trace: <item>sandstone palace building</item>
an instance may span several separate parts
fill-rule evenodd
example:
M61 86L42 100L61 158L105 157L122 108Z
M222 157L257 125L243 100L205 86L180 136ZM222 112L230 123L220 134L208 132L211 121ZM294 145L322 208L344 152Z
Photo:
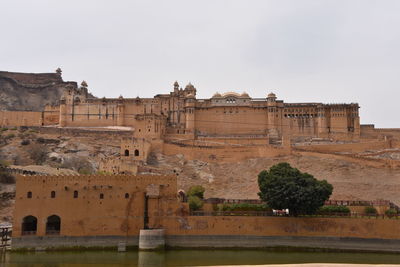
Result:
M68 89L60 100L59 113L59 126L128 126L133 127L144 135L161 137L167 134L183 135L188 138L195 138L199 136L211 137L224 136L267 136L271 139L280 139L284 136L302 136L325 137L336 136L344 138L357 138L360 133L360 125L358 111L358 104L287 103L282 100L278 100L274 93L270 93L264 98L252 98L246 93L239 93L230 92L222 94L217 93L208 99L196 99L196 89L190 82L183 90L175 81L173 91L168 94L159 94L152 98L125 98L121 96L115 99L105 98L89 98L86 86Z
M246 93L238 93L230 92L222 94L217 93L208 99L196 99L196 89L190 82L183 90L176 81L172 91L167 94L159 94L151 98L95 98L88 94L87 85L84 81L79 88L75 82L63 82L60 70L58 73L30 74L1 72L1 76L22 86L30 86L34 88L47 87L56 84L62 87L62 96L57 106L46 106L42 111L9 114L5 111L1 111L0 122L3 126L36 125L58 125L62 127L90 127L123 126L133 127L144 136L162 137L169 134L179 135L195 138L199 136L268 136L272 139L280 139L284 136L298 136L356 138L360 135L359 105L355 103L347 104L299 103L286 103L282 100L278 100L275 94L271 93L262 98L252 98Z
M42 110L28 111L17 110L0 111L0 122L2 126L30 126L87 129L122 129L130 134L121 138L121 152L118 158L101 159L100 169L114 173L136 173L136 167L146 161L151 152L160 152L167 155L182 154L187 158L209 161L235 161L246 158L275 156L288 154L291 142L300 142L316 139L348 141L357 141L360 137L359 105L355 103L348 104L298 103L286 103L273 93L265 94L265 98L253 98L247 93L216 93L209 99L200 99L196 97L197 89L190 83L183 88L176 81L168 94L159 94L151 98L125 98L121 96L117 98L97 98L90 94L86 82L82 82L79 87L76 82L63 82L60 69L56 73L32 74L0 72L0 82L4 88L12 87L21 89L38 90L47 96L59 92L56 103L42 103Z

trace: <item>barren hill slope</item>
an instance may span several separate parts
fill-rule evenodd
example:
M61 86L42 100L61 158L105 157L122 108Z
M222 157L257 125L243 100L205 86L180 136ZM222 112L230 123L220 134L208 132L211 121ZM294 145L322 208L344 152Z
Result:
M371 167L361 161L356 162L344 156L331 156L315 153L311 155L304 152L294 152L292 155L274 158L256 158L234 163L211 163L194 160L187 160L181 155L166 156L161 154L152 155L143 170L154 173L178 173L178 185L180 189L186 190L193 185L203 185L206 189L206 197L214 197L244 199L256 199L258 190L257 176L260 171L266 169L279 162L287 162L304 172L310 173L318 179L326 179L335 186L331 199L342 200L366 200L387 199L400 206L400 169L382 168ZM111 138L106 135L98 136L89 133L59 132L43 134L33 130L20 131L16 129L9 129L1 134L4 142L0 146L0 158L14 165L31 165L35 164L29 155L36 146L44 147L47 154L46 159L42 164L56 168L71 168L78 172L78 166L96 173L98 165L98 158L119 155L119 138ZM15 185L0 184L0 220L11 220L13 202L10 198L15 190Z
M400 169L379 168L375 168L343 159L339 159L314 156L310 156L305 154L298 153L293 155L276 158L257 158L235 163L225 163L221 164L196 161L187 161L179 155L166 157L158 154L158 165L153 169L161 172L175 169L179 174L178 184L180 188L186 190L192 185L201 184L205 186L206 190L206 197L213 197L247 199L251 199L258 198L257 194L258 190L257 180L257 176L260 171L271 167L271 166L280 162L287 162L304 172L307 172L313 175L318 179L324 179L333 184L334 188L332 199L341 200L370 200L383 199L390 200L399 205L400 203Z

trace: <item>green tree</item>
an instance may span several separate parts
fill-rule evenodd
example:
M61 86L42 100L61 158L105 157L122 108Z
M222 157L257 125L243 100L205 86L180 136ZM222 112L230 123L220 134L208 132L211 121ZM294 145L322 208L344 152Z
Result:
M371 206L368 206L364 208L364 211L366 215L376 215L377 213L377 211L375 207Z
M187 194L189 196L196 196L201 199L205 198L204 197L205 188L203 186L199 185L195 185L195 186L190 187Z
M195 186L190 187L187 194L188 198L189 208L193 211L201 209L203 205L203 201L205 189L203 186L199 185L195 185Z
M269 207L273 209L289 209L289 213L294 216L297 216L301 214L314 214L324 203L331 196L334 187L325 180L320 181L316 179L310 174L301 172L297 169L290 166L290 164L284 162L273 166L268 171L266 170L261 171L258 176L258 183L260 191L258 194L262 200L267 202Z
M193 196L193 195L188 197L188 201L190 210L195 211L200 209L203 205L203 200L196 196Z

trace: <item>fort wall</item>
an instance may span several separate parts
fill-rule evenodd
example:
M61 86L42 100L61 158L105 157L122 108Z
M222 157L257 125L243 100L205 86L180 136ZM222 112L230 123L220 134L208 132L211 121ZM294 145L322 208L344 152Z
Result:
M253 158L262 157L274 157L287 155L291 153L290 147L276 147L267 145L251 146L217 146L213 147L207 146L199 146L181 145L165 142L163 146L163 153L166 155L170 155L183 154L186 159L193 160L195 159L208 162L236 162L242 160Z
M16 127L21 126L41 126L43 121L42 114L42 112L28 111L0 111L0 123L2 127L12 126Z
M179 222L178 218L163 218L163 226L166 230L166 235L230 235L253 236L306 236L310 237L315 236L324 237L328 236L335 237L378 238L379 239L395 239L400 240L400 233L394 229L400 229L400 220L391 219L345 218L315 218L275 217L235 216L187 216L184 221Z
M14 213L13 237L12 244L13 249L22 248L53 248L82 246L91 247L102 247L117 246L121 241L130 245L137 245L140 230L146 227L165 230L166 246L197 247L264 247L273 246L320 247L344 249L357 249L391 251L400 251L400 221L395 219L361 218L323 218L248 216L189 216L186 203L181 203L177 197L177 179L175 175L166 176L156 175L123 175L55 176L18 176L17 177L16 203ZM54 217L58 217L59 227L54 229ZM32 227L32 216L36 217L35 228Z
M23 230L23 220L28 216L33 216L37 218L37 225L36 236L47 236L52 234L47 232L46 222L50 216L55 215L61 218L61 228L58 235L65 236L94 236L137 235L142 227L144 222L145 196L151 186L151 192L156 191L157 195L150 202L155 201L160 202L167 207L171 201L175 204L177 191L176 176L146 175L139 175L135 176L129 175L85 175L81 176L17 176L17 187L14 217L13 237L19 237L25 234L31 234Z
M309 151L328 153L347 152L352 153L363 152L369 150L380 150L385 149L392 148L392 144L391 140L378 140L374 141L363 142L353 143L345 143L339 144L341 143L331 144L311 144L297 145L293 147L298 150Z

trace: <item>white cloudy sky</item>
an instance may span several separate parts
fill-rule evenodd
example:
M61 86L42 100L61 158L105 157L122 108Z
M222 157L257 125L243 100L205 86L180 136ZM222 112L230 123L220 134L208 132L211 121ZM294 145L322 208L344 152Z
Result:
M169 92L175 79L183 86L190 81L198 88L198 98L207 98L217 91L246 91L253 97L265 97L270 90L287 102L358 102L361 107L361 123L374 123L379 127L400 127L399 115L400 79L400 1L369 0L241 0L179 0L140 1L126 0L34 0L0 0L0 70L24 72L52 72L58 67L62 67L64 80L87 81L92 92L97 96L117 97L121 94L126 97L151 97L156 94Z

